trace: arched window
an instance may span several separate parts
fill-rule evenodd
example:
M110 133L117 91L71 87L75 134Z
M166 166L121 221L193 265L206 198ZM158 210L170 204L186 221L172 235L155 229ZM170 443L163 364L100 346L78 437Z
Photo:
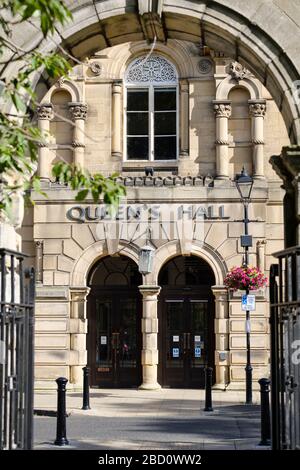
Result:
M125 109L125 155L127 160L141 160L160 161L177 159L178 149L178 107L177 92L178 79L175 67L162 56L152 55L136 58L129 66L125 75L126 94Z

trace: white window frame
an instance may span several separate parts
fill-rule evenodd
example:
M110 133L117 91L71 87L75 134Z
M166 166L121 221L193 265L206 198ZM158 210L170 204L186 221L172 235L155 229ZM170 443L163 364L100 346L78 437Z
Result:
M124 109L123 116L124 128L123 149L124 161L132 163L153 162L158 163L156 164L162 163L177 162L179 157L179 87L178 76L177 78L177 83L171 82L162 82L158 83L146 82L128 83L124 82ZM176 93L176 158L174 159L158 160L154 158L154 89L158 88L173 88ZM149 152L148 159L128 159L127 156L127 90L130 89L147 89L149 94L149 107L148 111L149 119L148 124ZM162 112L168 112L167 110Z

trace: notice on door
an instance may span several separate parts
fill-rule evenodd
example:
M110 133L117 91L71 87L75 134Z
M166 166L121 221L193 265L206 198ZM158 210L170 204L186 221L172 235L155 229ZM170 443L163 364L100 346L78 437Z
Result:
M107 343L107 337L105 336L101 336L100 340L100 344L102 345L106 345Z
M179 336L173 336L173 342L179 342Z
M172 357L175 358L179 358L179 348L172 348Z
M201 348L199 347L195 347L195 358L200 358L201 356Z

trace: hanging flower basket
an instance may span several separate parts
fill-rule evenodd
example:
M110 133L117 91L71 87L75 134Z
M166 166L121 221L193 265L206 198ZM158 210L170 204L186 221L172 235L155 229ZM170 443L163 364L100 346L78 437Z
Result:
M245 290L247 289L252 290L256 290L263 287L267 285L268 280L266 276L262 272L259 268L255 267L233 267L227 274L224 280L224 283L227 288L235 291L238 290Z

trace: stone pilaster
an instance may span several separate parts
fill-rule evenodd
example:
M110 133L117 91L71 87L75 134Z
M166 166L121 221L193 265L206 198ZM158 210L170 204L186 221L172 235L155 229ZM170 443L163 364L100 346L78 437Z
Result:
M229 367L230 363L229 352L229 335L228 300L228 290L223 286L212 286L212 291L215 297L215 358L216 380L215 388L223 388L229 381Z
M87 331L86 304L86 298L90 290L88 287L80 288L70 287L70 322L69 326L70 340L70 357L69 361L70 373L70 382L76 387L82 388L82 369L87 363L86 337Z
M43 140L39 143L38 158L38 174L40 178L45 180L50 179L51 175L51 167L49 147L50 126L50 122L53 118L53 107L51 103L44 103L37 107L38 126L43 138Z
M84 164L84 160L85 136L84 132L86 116L87 116L87 105L83 103L69 102L69 108L71 115L73 122L74 120L73 136L72 147L73 145L74 162L76 166L83 168Z
M112 144L112 156L118 159L122 158L121 137L121 105L122 83L119 81L115 81L112 85L112 141L111 146Z
M258 240L256 244L257 265L262 272L266 271L265 270L265 254L266 240Z
M213 101L216 118L216 175L217 179L229 179L229 163L228 148L229 144L228 129L228 120L231 115L231 101L227 100L215 100Z
M189 154L189 84L187 80L181 80L180 83L180 157L187 157Z
M271 165L278 175L283 181L283 186L286 192L284 199L284 215L285 237L285 246L286 248L300 244L300 180L299 176L300 172L300 146L293 145L289 146L283 147L281 155L277 156L272 156L270 160Z
M253 177L257 179L265 179L264 170L264 118L266 111L266 100L249 100L249 111L251 118L252 137L253 151L253 169L254 167Z
M157 381L158 350L157 345L158 326L157 309L157 298L160 291L160 287L155 285L140 285L139 289L143 297L142 331L143 338L142 355L143 381L139 388L145 390L153 390L161 388Z

